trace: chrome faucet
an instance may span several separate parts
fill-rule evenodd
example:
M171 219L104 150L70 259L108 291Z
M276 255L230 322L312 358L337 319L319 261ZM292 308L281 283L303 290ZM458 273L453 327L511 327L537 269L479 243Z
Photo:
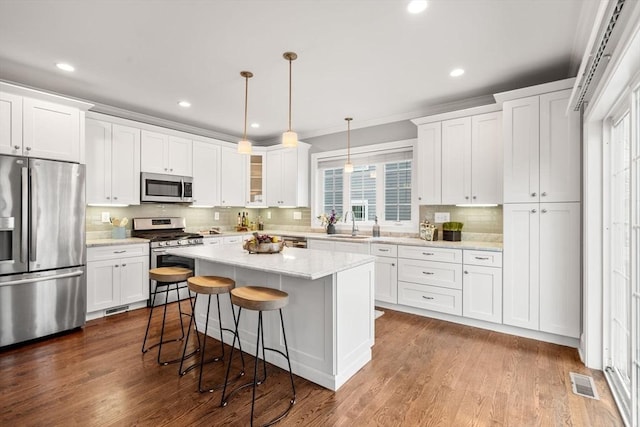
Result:
M347 222L348 214L351 213L352 221L352 230L351 234L352 236L356 236L356 232L359 231L355 223L355 216L353 211L348 211L345 213L344 222Z

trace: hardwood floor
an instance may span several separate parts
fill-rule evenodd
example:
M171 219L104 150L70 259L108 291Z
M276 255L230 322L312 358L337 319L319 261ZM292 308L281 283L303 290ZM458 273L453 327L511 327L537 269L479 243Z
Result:
M622 422L601 372L585 369L574 349L386 310L385 314L376 321L376 343L373 349L373 360L335 393L295 376L297 403L280 425L319 426L413 426L424 425L453 426L621 426ZM154 351L144 355L139 351L149 311L145 309L88 322L85 328L50 339L4 350L0 354L0 426L102 426L153 425L188 426L249 425L251 388L237 394L224 409L220 407L220 391L201 394L197 392L197 369L182 377L177 376L177 365L157 366ZM256 406L258 421L266 421L287 406L288 377L284 371L269 365L269 380L257 390L260 397ZM594 377L601 399L597 401L574 395L571 390L569 371L588 374ZM223 379L222 363L206 365L206 384ZM247 380L253 376L253 358L247 356ZM209 339L207 352L219 349L219 342ZM173 334L177 332L177 319L174 315L171 322ZM178 344L167 348L178 355ZM238 358L234 363L234 371L239 365Z

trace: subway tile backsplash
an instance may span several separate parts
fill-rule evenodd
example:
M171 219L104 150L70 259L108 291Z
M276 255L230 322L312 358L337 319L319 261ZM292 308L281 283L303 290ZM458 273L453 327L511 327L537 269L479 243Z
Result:
M275 229L297 231L311 231L311 210L307 208L289 208L285 209L275 208L248 209L243 207L219 208L191 208L185 205L173 204L143 204L138 206L118 207L98 207L88 206L86 210L86 228L89 238L109 237L112 229L110 224L101 222L101 212L108 212L110 217L117 218L128 217L126 218L165 216L185 217L188 231L195 232L207 230L211 227L218 227L223 231L229 231L235 228L238 212L248 212L251 221L258 221L258 215L262 217L266 230ZM420 206L419 213L421 222L425 218L430 222L435 222L435 212L449 212L451 221L463 222L463 240L502 241L502 206L492 207L424 206ZM128 236L131 231L131 221L126 227ZM298 212L301 219L294 219ZM214 219L217 211L219 219ZM418 235L417 229L414 236Z

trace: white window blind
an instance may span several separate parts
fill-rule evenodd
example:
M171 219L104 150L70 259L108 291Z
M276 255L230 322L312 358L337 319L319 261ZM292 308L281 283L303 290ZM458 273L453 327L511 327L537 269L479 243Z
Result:
M329 213L334 209L339 217L343 217L343 203L344 185L343 168L336 168L326 169L322 171L323 177L323 212Z
M411 221L411 161L400 161L402 162L385 163L385 221Z

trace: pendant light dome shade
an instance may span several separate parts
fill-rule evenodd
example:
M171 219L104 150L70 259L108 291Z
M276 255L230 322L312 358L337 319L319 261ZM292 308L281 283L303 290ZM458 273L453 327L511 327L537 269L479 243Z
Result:
M348 128L347 135L347 161L345 164L344 169L344 173L348 173L346 174L352 173L354 169L353 165L350 160L350 122L354 119L350 117L348 117L344 119L347 121Z
M292 61L297 60L297 54L293 52L285 52L283 56L289 63L289 107L288 126L288 130L282 134L282 144L284 147L291 148L296 147L298 143L297 133L292 130L291 123L292 99Z
M247 124L248 102L248 82L249 78L253 77L253 73L247 71L243 71L239 74L245 78L245 91L244 126L243 137L241 141L238 142L237 151L242 154L252 154L252 146L251 142L247 138Z

